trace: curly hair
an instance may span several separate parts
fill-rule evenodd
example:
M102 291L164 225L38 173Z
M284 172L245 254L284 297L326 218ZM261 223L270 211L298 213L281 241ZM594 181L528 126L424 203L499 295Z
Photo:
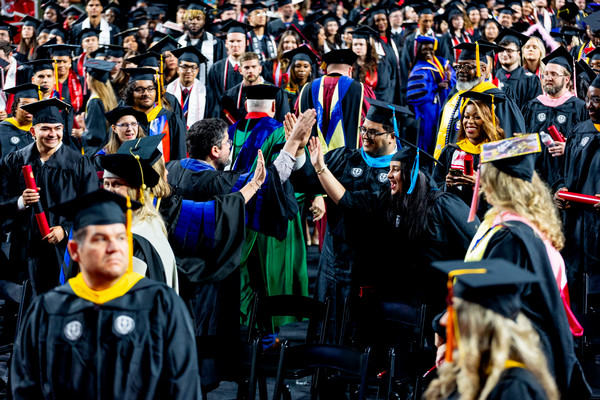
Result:
M562 225L557 208L554 206L550 190L535 171L531 182L526 181L509 175L501 171L490 163L482 164L480 175L481 188L480 193L484 193L488 202L492 207L485 215L486 220L494 218L504 211L511 211L527 219L535 225L557 250L561 250L564 246L565 239L562 230Z
M187 150L190 158L202 160L206 159L208 157L213 146L220 146L225 135L228 125L223 120L214 118L206 118L195 123L189 128L186 141Z
M366 39L367 49L365 62L363 66L360 66L357 61L353 66L354 70L358 72L356 79L365 84L365 82L367 71L372 75L376 72L378 64L379 58L372 38ZM359 39L357 38L353 37L353 41Z
M505 138L505 132L500 126L497 116L492 114L490 107L485 103L481 101L473 99L471 99L466 103L465 108L470 105L472 105L476 108L477 114L483 121L482 130L481 134L486 138L481 142L484 143L500 140ZM466 135L463 122L464 118L464 112L462 112L457 140L458 141L466 138ZM495 121L495 127L492 119L493 117Z
M528 371L532 373L541 385L549 400L558 400L559 396L556 384L549 370L546 358L540 347L540 338L528 318L521 314L513 321L479 305L454 297L453 302L458 320L460 336L458 361L454 363L446 363L439 368L439 377L431 382L424 395L427 400L446 399L457 389L462 400L485 400L498 383L502 374L506 369L506 361L513 360L522 363Z

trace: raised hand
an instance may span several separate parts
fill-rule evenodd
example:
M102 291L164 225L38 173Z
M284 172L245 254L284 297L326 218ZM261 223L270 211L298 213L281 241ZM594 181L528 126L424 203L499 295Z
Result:
M316 171L323 169L325 165L323 154L320 142L317 137L311 137L309 141L309 151L312 165L313 165Z

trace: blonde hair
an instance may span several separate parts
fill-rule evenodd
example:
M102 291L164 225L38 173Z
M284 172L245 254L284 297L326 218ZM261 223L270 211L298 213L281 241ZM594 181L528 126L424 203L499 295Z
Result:
M140 221L157 219L159 222L163 233L167 236L167 230L163 219L158 210L154 207L151 194L148 189L144 190L140 188L127 187L127 191L130 198L136 201L142 202L142 196L143 198L143 206L133 211L133 224Z
M429 400L446 399L457 389L462 400L485 400L497 384L506 368L506 361L511 360L522 363L528 371L532 373L540 384L549 400L559 400L557 387L549 370L546 358L540 347L540 338L527 317L520 313L514 321L481 306L455 297L453 303L457 314L460 337L459 348L460 356L456 363L446 363L439 368L439 377L432 381L425 393L425 398Z
M531 182L526 181L509 175L501 171L490 163L485 163L482 168L480 178L481 190L485 195L488 202L493 206L485 215L486 220L494 218L504 211L511 211L527 219L535 225L557 250L561 250L564 246L565 239L562 230L562 225L558 211L553 203L551 194L549 189L535 171Z
M116 153L122 144L118 136L111 126L109 134L109 140L107 144L104 148L106 154L112 154ZM137 138L146 137L146 135L142 127L138 124L138 129Z
M530 40L534 39L537 43L538 47L540 51L540 59L538 60L539 64L539 71L543 72L545 69L545 65L542 61L546 56L546 49L545 45L541 39L535 36L531 36L528 41L527 41L523 47L527 46L527 44ZM521 60L521 65L526 66L525 52L526 51L522 51ZM529 72L535 73L535 71L531 71Z
M103 83L95 78L88 74L90 85L89 85L92 92L98 95L104 106L106 112L110 111L117 107L118 103L113 89L110 81Z
M159 177L159 181L157 185L150 189L152 196L159 198L168 197L171 193L171 188L169 184L165 178L166 166L164 161L162 157L156 162L152 165L153 169L158 173Z
M492 114L490 107L485 103L478 100L470 99L465 106L465 110L468 105L473 105L476 109L478 114L482 119L483 123L482 128L482 132L486 138L481 142L485 143L500 140L505 138L505 132L500 126L497 116ZM464 115L464 109L461 113L461 119L457 141L463 140L466 136L463 123ZM494 119L495 121L495 127L494 124Z

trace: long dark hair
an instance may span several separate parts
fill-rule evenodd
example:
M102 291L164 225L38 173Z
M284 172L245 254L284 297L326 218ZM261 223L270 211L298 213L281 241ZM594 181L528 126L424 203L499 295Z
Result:
M423 238L426 234L428 230L429 220L429 216L432 207L436 200L442 193L431 186L430 182L430 178L427 173L419 170L417 182L411 194L406 194L411 182L411 177L412 163L401 162L401 176L403 188L402 193L397 193L391 197L391 206L388 211L388 219L405 238L410 241L417 241Z

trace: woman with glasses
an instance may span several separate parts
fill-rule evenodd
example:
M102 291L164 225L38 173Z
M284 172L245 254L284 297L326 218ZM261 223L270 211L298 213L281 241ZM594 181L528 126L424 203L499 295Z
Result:
M464 97L469 99L465 106L461 116L457 143L448 145L443 149L439 159L440 163L436 165L432 176L440 189L454 194L463 200L467 206L471 204L482 144L504 139L504 131L499 125L497 117L492 114L492 96L484 93L472 92L465 92ZM481 203L477 215L482 218L487 210L487 204ZM497 95L493 99L495 105L505 101L504 95Z

